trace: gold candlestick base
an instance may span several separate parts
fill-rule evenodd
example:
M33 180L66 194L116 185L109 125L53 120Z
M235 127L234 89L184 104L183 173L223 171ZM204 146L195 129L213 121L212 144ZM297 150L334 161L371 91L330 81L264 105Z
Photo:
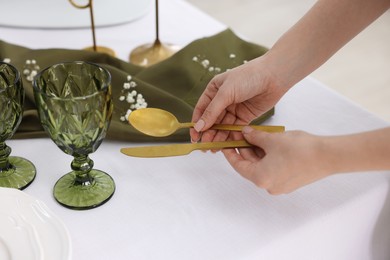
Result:
M129 57L129 61L134 64L141 66L147 67L154 64L166 59L171 56L180 49L178 46L170 44L162 44L158 39L152 44L148 44L142 45L136 48L130 53Z
M96 46L96 52L103 53L107 54L111 56L116 57L116 53L110 48L102 46ZM95 51L93 46L89 47L83 49L85 50L90 51Z

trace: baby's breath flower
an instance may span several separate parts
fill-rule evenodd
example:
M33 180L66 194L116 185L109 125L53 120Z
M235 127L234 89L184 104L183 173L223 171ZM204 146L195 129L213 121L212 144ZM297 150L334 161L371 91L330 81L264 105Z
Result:
M130 83L129 82L125 82L123 85L123 88L126 89L130 89Z
M206 59L201 62L201 63L204 68L208 68L209 64L210 64L209 60Z
M135 101L132 95L129 93L126 99L126 100L128 103L132 103L135 102Z
M40 70L40 66L38 65L36 60L35 59L29 60L31 59L27 59L25 62L24 68L23 70L23 74L25 77L27 81L33 81L34 77L37 75L39 70Z
M128 122L128 118L132 111L138 109L147 107L147 103L144 98L142 94L137 92L136 88L137 84L136 82L132 80L132 76L128 75L126 79L127 79L127 81L123 83L123 87L121 97L120 95L119 100L122 102L127 102L129 105L128 109L120 116L120 120L123 122Z
M224 71L228 71L232 68L238 65L237 60L236 61L237 55L233 53L229 53L231 54L226 55L225 60L221 60L220 62L227 63L231 63L231 67L222 68L215 65L218 65L212 62L203 55L199 54L192 57L192 61L198 64L204 68L206 72L212 75L214 74L215 75L220 73ZM247 63L247 60L244 60L243 63Z

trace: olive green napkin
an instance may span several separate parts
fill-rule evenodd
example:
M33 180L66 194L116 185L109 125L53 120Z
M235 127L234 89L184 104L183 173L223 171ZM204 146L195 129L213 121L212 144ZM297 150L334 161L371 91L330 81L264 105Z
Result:
M28 69L33 65L26 65L26 61L34 60L38 66L42 69L59 62L81 60L97 63L109 70L112 75L112 88L114 104L114 111L110 127L107 134L107 138L119 140L139 142L152 141L189 141L188 130L180 130L168 137L160 138L155 138L144 135L136 130L123 119L131 105L135 105L136 97L131 99L131 92L135 91L137 95L141 94L148 106L165 109L176 115L180 122L187 122L191 121L193 109L199 97L207 84L213 76L243 63L264 54L267 49L258 45L244 41L235 35L231 30L228 29L213 36L196 40L185 47L168 59L152 66L144 68L104 54L81 50L59 49L30 49L0 41L0 60L10 59L12 64L20 70L23 76L25 90L26 94L24 115L21 123L14 138L29 138L46 136L40 124L34 100L31 82L24 73L28 74ZM257 120L257 124L273 114L273 110Z

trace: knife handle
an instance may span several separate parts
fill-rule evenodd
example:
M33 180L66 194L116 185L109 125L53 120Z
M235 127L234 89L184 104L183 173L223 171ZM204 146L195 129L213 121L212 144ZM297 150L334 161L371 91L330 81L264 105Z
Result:
M193 144L192 148L199 150L217 150L227 148L234 148L245 147L249 147L253 146L244 140L239 140L237 141L227 141L213 142L197 143Z

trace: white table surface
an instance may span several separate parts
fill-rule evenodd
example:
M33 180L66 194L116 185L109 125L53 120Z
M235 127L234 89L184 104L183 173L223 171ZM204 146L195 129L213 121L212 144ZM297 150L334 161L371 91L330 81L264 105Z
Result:
M241 177L230 167L221 154L194 152L187 156L155 159L147 159L127 157L119 152L120 148L134 144L106 140L91 157L95 162L95 168L109 172L116 182L116 192L110 201L98 208L85 211L76 211L65 208L56 203L52 196L52 188L58 178L70 170L71 157L60 151L50 139L31 139L27 140L12 140L7 143L13 150L12 154L28 158L35 164L38 172L35 181L24 191L41 200L64 221L72 237L73 259L171 259L325 259L335 260L358 259L390 259L390 202L388 198L390 172L369 172L336 175L320 181L287 195L272 196ZM276 106L276 113L266 124L285 125L287 130L300 129L316 134L330 135L351 133L383 127L389 125L310 77L297 84ZM211 35L223 30L225 26L181 0L161 0L160 4L161 28L161 41L184 45L197 38ZM89 30L45 30L0 28L0 36L2 40L34 48L81 48L90 44ZM98 44L110 46L116 50L119 57L126 59L130 50L143 43L153 41L154 19L152 11L141 19L121 26L101 28L97 31Z

